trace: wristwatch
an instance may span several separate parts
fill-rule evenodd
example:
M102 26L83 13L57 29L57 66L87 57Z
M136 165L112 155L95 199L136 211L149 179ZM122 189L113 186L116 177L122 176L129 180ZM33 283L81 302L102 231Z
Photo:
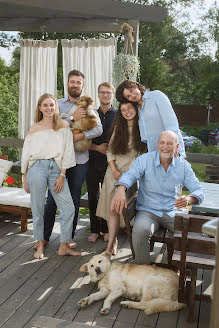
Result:
M74 121L73 115L69 116L69 119L72 121Z
M188 201L188 205L189 205L193 204L191 202L191 198L189 197Z
M64 173L60 173L60 177L61 176L65 178L65 174Z

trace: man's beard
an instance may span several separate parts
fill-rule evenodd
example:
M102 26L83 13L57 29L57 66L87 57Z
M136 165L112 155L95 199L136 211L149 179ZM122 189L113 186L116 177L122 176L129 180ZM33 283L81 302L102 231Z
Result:
M82 92L82 90L78 88L74 88L76 87L72 88L68 88L68 93L72 98L76 98L80 97L80 96Z

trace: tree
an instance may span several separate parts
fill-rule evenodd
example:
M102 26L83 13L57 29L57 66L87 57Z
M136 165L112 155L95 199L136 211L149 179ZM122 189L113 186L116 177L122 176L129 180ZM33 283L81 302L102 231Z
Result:
M0 58L0 137L9 138L18 138L18 108L19 90L18 85L19 87L19 74L15 72L10 68L7 67L3 59ZM18 155L18 151L13 148L4 147L3 149L1 146L1 153L8 154L10 160L14 161L18 160L19 156Z

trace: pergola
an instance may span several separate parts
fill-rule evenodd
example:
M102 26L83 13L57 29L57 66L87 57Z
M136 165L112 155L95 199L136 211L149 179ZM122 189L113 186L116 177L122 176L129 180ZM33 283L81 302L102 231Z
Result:
M41 32L39 31L68 33L85 32L119 32L121 25L125 22L131 24L134 29L134 40L135 38L134 51L137 55L138 34L139 21L152 22L161 22L167 15L167 8L143 5L116 0L39 0L0 0L0 30L7 31Z
M134 3L125 2L122 0L36 0L0 0L0 31L7 31L40 32L57 32L61 33L92 32L101 32L112 33L119 32L121 25L125 22L129 23L134 29L134 42L133 49L136 56L138 52L139 21L159 23L167 16L167 9L162 7L142 5ZM1 138L0 142L0 146L22 147L23 140Z

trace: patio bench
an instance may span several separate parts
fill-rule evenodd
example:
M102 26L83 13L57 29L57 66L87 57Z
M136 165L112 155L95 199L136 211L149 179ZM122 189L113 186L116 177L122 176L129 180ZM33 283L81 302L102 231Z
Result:
M23 188L6 187L4 186L0 188L0 212L2 212L20 214L21 220L21 232L25 232L27 229L28 215L31 211L30 206L30 194L27 194Z
M219 184L219 166L206 166L205 174L211 177L210 178L210 179L204 181L210 183L215 183Z
M20 214L21 220L21 232L25 232L27 229L28 215L31 211L30 207L30 195L26 193L24 189L23 188L2 186L1 188L0 186L0 212L3 212L16 214ZM21 172L21 167L15 165L11 167L11 172L17 174ZM8 160L8 155L0 155L0 159Z

